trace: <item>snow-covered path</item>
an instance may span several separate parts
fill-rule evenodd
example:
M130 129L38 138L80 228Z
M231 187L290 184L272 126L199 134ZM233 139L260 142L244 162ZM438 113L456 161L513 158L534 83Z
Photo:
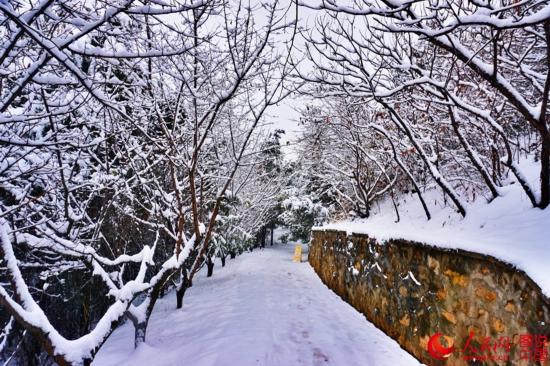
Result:
M184 298L184 308L176 311L173 293L159 302L152 317L147 336L147 344L133 352L133 327L126 323L113 334L97 356L94 366L122 365L145 366L179 365L194 366L219 365L243 366L254 365L318 365L403 366L420 364L415 359L399 347L397 343L386 336L325 286L316 275L308 263L291 263L293 247L281 245L245 254L234 260L230 260L224 269L217 263L213 278L205 278L202 272Z

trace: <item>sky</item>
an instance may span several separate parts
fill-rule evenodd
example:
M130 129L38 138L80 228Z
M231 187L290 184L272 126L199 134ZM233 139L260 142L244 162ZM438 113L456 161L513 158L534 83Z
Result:
M305 101L299 97L290 96L278 105L273 107L269 112L267 120L268 123L267 128L272 131L276 129L281 129L285 130L285 134L281 137L281 142L283 146L282 150L286 159L289 160L295 160L297 157L294 150L295 144L302 128L298 123L300 115L297 110Z

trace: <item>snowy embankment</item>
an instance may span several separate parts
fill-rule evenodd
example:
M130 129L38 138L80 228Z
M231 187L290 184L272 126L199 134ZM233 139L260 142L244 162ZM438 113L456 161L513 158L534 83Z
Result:
M133 328L128 322L117 329L98 354L93 366L126 365L140 366L186 365L195 366L218 365L271 365L276 366L299 365L396 366L419 365L418 361L325 286L308 263L291 263L293 246L276 246L246 254L228 262L225 268L217 268L212 278L205 278L202 273L185 295L184 308L176 311L173 293L161 300L152 316L148 332L147 343L137 350L133 351Z
M550 208L543 210L533 208L518 184L511 181L501 189L501 196L489 203L481 198L468 205L466 218L463 218L449 207L442 207L442 197L439 192L429 191L424 194L433 218L428 221L416 196L408 195L399 202L400 221L396 223L396 214L391 202L385 202L377 208L377 213L367 219L337 222L314 228L314 230L337 230L373 236L382 242L389 239L405 239L451 249L460 249L490 255L506 262L525 272L539 285L546 296L550 298ZM529 164L524 161L522 166L532 187L537 187L537 164Z

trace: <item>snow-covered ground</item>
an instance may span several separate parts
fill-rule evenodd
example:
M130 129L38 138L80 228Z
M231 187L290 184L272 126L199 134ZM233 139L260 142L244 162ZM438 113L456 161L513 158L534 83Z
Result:
M265 365L284 366L297 365L396 366L419 365L418 361L405 351L324 285L307 262L298 264L292 262L293 247L280 245L248 253L228 262L227 267L221 268L217 263L213 278L205 278L202 273L185 297L184 309L176 310L174 294L169 295L157 305L149 326L147 344L133 351L133 327L128 322L116 330L98 354L93 366L125 365L140 366L186 365L191 366L224 365Z
M512 178L505 187L501 188L501 196L489 203L481 198L467 206L467 216L463 218L448 206L443 207L441 192L433 190L426 192L424 196L433 217L428 222L417 196L410 195L402 198L399 205L400 221L396 223L395 211L390 202L383 203L378 209L378 213L367 219L334 223L313 229L332 229L371 235L382 241L390 239L407 239L446 248L457 248L491 255L511 264L524 271L539 285L546 296L550 296L550 209L542 210L533 207L519 185ZM538 187L538 164L523 160L521 166L532 187Z

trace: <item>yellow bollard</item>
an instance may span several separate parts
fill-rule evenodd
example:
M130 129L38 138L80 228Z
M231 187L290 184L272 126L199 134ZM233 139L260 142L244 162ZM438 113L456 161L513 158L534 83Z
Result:
M302 259L302 248L299 244L295 246L295 249L293 258L293 262L300 263L301 263Z

